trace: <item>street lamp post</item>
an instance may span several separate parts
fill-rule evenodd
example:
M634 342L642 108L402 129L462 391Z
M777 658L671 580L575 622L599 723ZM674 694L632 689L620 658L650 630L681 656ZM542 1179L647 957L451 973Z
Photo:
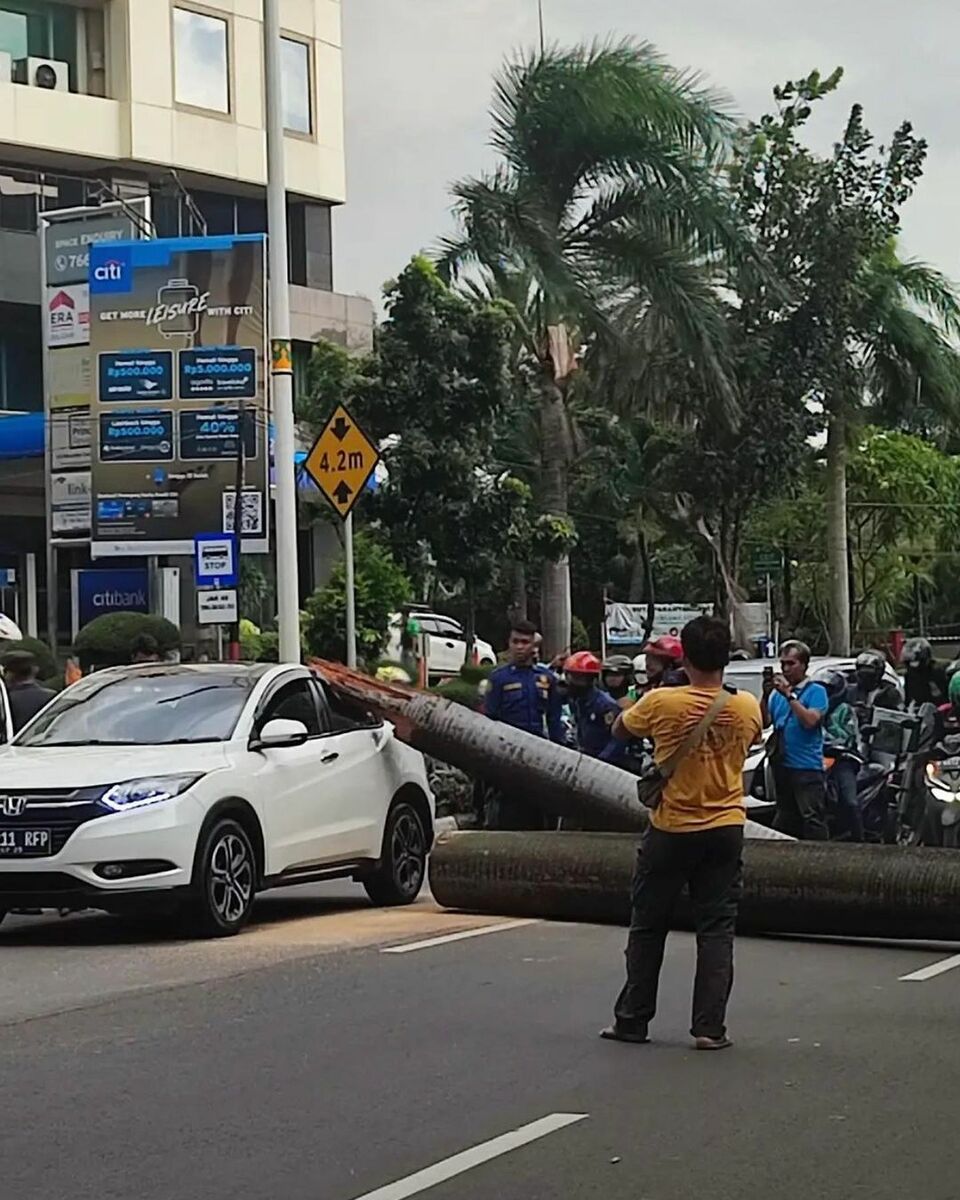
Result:
M267 192L269 271L269 313L271 348L272 406L275 435L276 520L276 569L278 600L279 652L280 662L300 662L295 451L292 363L290 353L290 324L284 129L282 87L280 0L264 0L264 49L266 96Z

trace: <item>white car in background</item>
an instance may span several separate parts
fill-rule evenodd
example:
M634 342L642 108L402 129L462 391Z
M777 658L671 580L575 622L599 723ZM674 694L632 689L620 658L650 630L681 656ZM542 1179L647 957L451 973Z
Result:
M751 659L731 662L724 673L725 683L752 694L758 699L762 696L763 668L771 668L777 673L780 669L777 659ZM856 658L837 656L813 656L810 662L808 672L809 678L818 678L828 671L838 671L844 675L850 684L856 683ZM904 691L903 679L888 662L884 672L884 683L894 685L903 697Z
M464 665L466 656L466 636L461 624L453 618L424 609L412 608L408 616L418 622L424 634L428 635L428 672L431 678L456 676ZM391 618L387 656L396 661L400 661L402 655L401 640L405 616L395 613ZM478 664L485 666L496 664L497 658L493 646L477 637L474 644Z
M377 905L413 903L422 888L434 832L434 804L421 754L395 739L392 726L345 702L303 666L152 664L99 671L61 692L0 754L0 917L11 909L100 909L111 912L182 914L201 937L238 933L249 918L256 893L264 889L342 877L359 880Z

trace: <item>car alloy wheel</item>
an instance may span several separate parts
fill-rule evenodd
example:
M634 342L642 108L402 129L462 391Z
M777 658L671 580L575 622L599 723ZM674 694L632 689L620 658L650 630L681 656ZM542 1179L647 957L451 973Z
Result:
M401 893L416 897L422 885L425 866L425 839L421 823L415 812L405 806L399 814L393 828L391 843L391 856L394 878L398 889Z
M391 906L411 904L417 899L425 878L428 840L423 820L415 807L408 803L394 803L387 820L381 858L374 872L361 880L369 896L376 905Z
M222 818L206 831L198 848L191 897L184 913L191 931L202 937L225 937L239 932L250 916L257 886L257 867L251 840L245 829L234 819Z
M227 831L222 834L214 844L210 854L209 887L211 905L219 919L226 925L231 925L243 919L250 905L253 893L254 869L251 850L248 842L233 832Z

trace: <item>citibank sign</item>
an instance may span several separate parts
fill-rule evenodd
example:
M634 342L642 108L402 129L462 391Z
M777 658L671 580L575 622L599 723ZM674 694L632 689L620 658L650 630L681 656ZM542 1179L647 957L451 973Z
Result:
M104 569L77 570L73 574L73 604L74 626L78 630L96 618L110 613L125 612L145 613L149 611L149 590L148 575L145 568Z

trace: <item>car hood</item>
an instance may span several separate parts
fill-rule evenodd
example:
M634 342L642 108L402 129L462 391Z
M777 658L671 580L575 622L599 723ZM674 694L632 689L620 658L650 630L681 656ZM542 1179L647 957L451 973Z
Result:
M226 766L228 761L224 742L194 745L117 747L7 747L0 755L0 791L89 787L114 784L128 780L155 776L207 772Z

